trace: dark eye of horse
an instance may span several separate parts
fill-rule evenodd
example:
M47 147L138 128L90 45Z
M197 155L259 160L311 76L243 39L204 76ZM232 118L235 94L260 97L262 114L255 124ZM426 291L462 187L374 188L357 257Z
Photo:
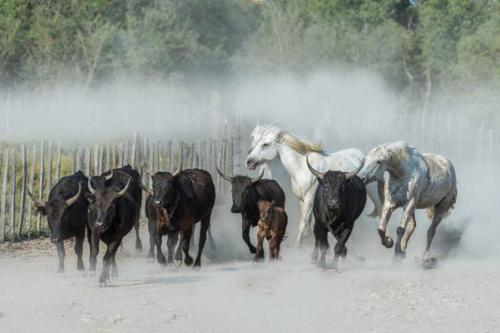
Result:
M377 164L381 164L381 161L379 160L378 159Z
M267 148L270 144L269 143L265 143L262 145L263 148Z

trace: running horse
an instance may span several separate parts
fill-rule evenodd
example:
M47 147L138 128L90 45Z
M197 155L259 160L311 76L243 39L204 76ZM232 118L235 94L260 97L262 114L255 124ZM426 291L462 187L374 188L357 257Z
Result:
M364 156L362 151L354 148L341 150L333 153L325 153L319 145L300 138L275 126L266 125L255 127L251 135L252 143L246 159L246 165L250 170L254 170L259 166L263 165L275 159L279 159L291 177L292 190L299 200L301 213L299 223L299 229L297 237L297 244L301 244L305 231L310 229L315 192L318 185L318 180L308 169L306 158L314 169L320 172L331 170L346 172L350 172L358 168L362 163ZM371 216L380 215L381 207L377 185L372 184L367 187L368 195L375 207Z
M457 197L456 178L454 167L450 160L440 155L428 153L421 154L413 147L404 142L396 142L378 146L369 151L365 158L363 167L357 175L364 180L365 184L377 181L384 181L384 175L387 171L389 176L385 179L384 190L384 202L378 231L382 244L389 249L394 245L393 239L387 233L387 225L393 211L399 207L403 207L403 214L400 225L397 230L397 237L395 251L395 257L404 257L409 240L416 227L415 209L427 209L427 214L432 221L427 233L427 242L423 258L425 264L433 263L430 254L430 247L438 226L443 219L453 207Z

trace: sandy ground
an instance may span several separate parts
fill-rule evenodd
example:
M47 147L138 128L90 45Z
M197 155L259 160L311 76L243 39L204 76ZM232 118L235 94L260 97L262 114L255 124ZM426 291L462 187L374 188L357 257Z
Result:
M133 238L128 235L128 242L119 254L118 263L121 278L105 288L99 287L95 276L76 272L75 258L68 242L65 274L56 274L56 251L46 240L21 243L0 247L0 332L267 332L494 332L500 332L500 266L493 260L453 259L439 263L439 267L431 270L421 270L412 258L396 266L389 255L380 260L368 258L364 261L348 259L341 263L340 270L321 270L309 262L309 249L284 248L282 262L254 264L248 258L215 263L205 258L201 271L185 267L168 266L164 268L145 259L145 253L137 254L132 246ZM85 249L86 262L89 250Z

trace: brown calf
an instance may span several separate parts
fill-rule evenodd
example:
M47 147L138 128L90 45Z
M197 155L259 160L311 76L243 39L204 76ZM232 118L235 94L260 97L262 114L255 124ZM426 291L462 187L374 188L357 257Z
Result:
M274 202L259 200L258 205L260 219L258 223L258 230L257 235L258 241L255 258L256 261L263 257L263 244L264 238L268 239L270 255L270 259L279 259L280 246L285 234L287 223L287 215L284 208L276 206Z

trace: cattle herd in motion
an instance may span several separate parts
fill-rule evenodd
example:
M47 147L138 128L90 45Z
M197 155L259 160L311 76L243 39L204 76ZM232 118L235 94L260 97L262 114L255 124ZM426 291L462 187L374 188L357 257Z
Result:
M329 247L327 233L331 232L337 242L334 248L333 268L337 268L339 258L347 255L346 244L351 234L355 222L364 209L368 197L375 207L370 216L380 218L378 232L382 245L388 248L395 246L395 258L404 257L409 240L416 226L415 209L426 209L432 221L428 230L423 263L431 266L434 260L430 255L430 247L438 225L453 207L457 195L455 171L451 162L445 157L434 154L421 154L413 147L403 142L384 144L373 148L366 155L357 149L347 149L327 154L319 146L276 127L267 125L256 127L252 133L252 142L245 162L250 171L261 167L260 175L254 179L243 175L226 175L217 169L220 176L231 184L232 203L231 212L242 215L242 237L257 262L264 258L264 238L269 242L269 260L280 259L280 244L285 237L288 218L285 209L285 194L277 181L263 178L268 162L278 158L290 176L293 193L299 198L300 213L297 243L301 244L305 232L311 229L312 216L315 221L313 229L315 243L311 258L322 267L326 266L325 256ZM60 272L64 271L64 240L75 236L75 252L77 256L77 270L85 270L82 256L85 233L90 245L90 271L95 273L100 241L106 244L102 270L99 280L101 285L106 285L110 279L117 277L116 253L124 237L135 227L137 249L142 249L139 233L140 210L144 192L146 196L145 209L150 237L149 257L154 258L156 247L156 260L161 264L184 262L188 266L201 267L201 257L207 239L215 247L210 230L216 195L215 187L209 172L199 169L183 169L181 164L176 172L161 171L153 173L145 168L152 180L152 188L143 185L138 171L127 165L88 179L80 170L72 175L61 178L51 190L47 201L35 200L37 211L47 216L52 241L57 248ZM387 233L387 225L393 211L400 207L404 210L395 240ZM194 226L200 222L198 252L194 261L189 252ZM258 227L256 248L250 241L251 227ZM167 236L167 258L162 251L162 236Z

